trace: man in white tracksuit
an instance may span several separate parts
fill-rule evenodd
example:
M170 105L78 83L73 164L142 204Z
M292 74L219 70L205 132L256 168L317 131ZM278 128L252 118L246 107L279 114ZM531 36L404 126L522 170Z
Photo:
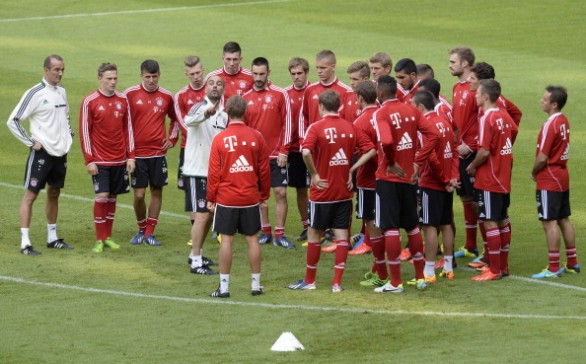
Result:
M59 249L74 249L57 236L58 199L65 180L67 164L67 155L72 144L72 132L69 120L69 109L66 92L60 84L64 71L64 61L59 55L49 55L44 62L44 77L42 81L25 92L20 101L11 114L7 123L9 129L17 139L31 149L26 166L25 181L25 191L20 208L21 234L21 253L25 255L40 255L41 253L33 248L29 236L29 230L32 214L32 206L40 191L47 185L46 213L47 221L47 247ZM22 126L22 121L29 119L30 133Z
M191 204L191 211L195 212L195 219L191 230L192 250L190 257L191 265L191 272L195 274L211 275L217 273L209 267L211 261L202 257L202 250L203 242L211 227L212 217L206 205L208 167L211 144L214 137L227 127L228 117L223 107L224 80L218 76L211 76L206 81L206 97L204 101L193 106L189 112L183 119L184 126L187 130L187 140L185 150L185 159L182 173L185 177L185 188L190 198L186 200L187 205Z

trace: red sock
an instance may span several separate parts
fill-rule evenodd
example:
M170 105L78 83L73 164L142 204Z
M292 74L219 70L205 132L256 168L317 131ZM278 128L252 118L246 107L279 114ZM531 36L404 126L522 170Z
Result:
M305 283L314 283L316 279L317 266L320 259L321 249L321 243L317 242L309 242L307 247L306 264L306 270Z
M93 209L94 216L94 220L96 232L96 236L97 240L102 241L106 240L106 226L107 204L107 198L100 198L96 197L94 200L94 211Z
M500 234L498 226L497 228L487 229L486 231L488 247L489 255L489 266L492 273L497 274L501 272L500 252L501 244L501 239Z
M501 243L500 254L500 268L502 272L508 271L508 259L510 247L511 237L510 224L508 224L499 230L500 232Z
M478 227L480 231L481 236L483 243L483 255L486 256L488 255L486 241L486 231L483 222L479 222Z
M271 225L269 224L265 224L267 225L262 225L262 233L267 236L271 236L272 234L271 229Z
M285 228L280 226L276 226L275 229L275 238L278 238L276 239L283 237L285 232Z
M147 224L147 220L145 219L141 220L139 220L137 221L137 225L139 229L139 231L144 233L146 229Z
M384 280L388 278L388 273L385 260L385 244L383 236L377 236L379 237L371 238L370 241L374 258L374 263L373 267L372 272L377 272L380 279Z
M473 201L466 201L468 202L463 202L463 206L466 231L466 240L465 247L468 251L472 251L477 248L477 235L478 215L473 206Z
M342 277L344 272L348 254L349 246L349 242L346 240L339 240L335 241L336 245L335 258L335 264L334 268L335 270L332 285L336 284L341 285Z
M156 218L152 217L148 217L146 222L146 226L144 234L145 237L148 237L153 234L158 221Z
M385 250L387 257L391 279L391 284L396 287L402 283L401 276L401 272L400 261L399 257L401 252L401 248L400 233L398 229L390 229L384 231Z
M423 273L425 261L423 253L423 240L420 231L417 226L416 228L407 232L409 249L413 258L413 262L415 270L415 275L416 279L423 279L424 277Z
M567 266L570 267L572 267L578 264L576 246L574 245L575 246L567 247L566 248Z
M551 272L557 272L560 268L560 251L558 250L549 250L548 255L548 270Z
M112 235L113 225L115 217L116 209L116 196L110 196L108 199L107 207L106 224L106 238L111 237Z

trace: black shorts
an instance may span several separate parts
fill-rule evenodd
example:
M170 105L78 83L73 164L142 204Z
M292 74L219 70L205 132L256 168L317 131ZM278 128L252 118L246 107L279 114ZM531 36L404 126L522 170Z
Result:
M136 158L136 167L135 171L132 175L131 183L133 188L145 188L150 185L153 188L161 188L168 184L168 169L166 156L159 156L161 157L143 158Z
M508 215L508 208L510 204L510 193L501 193L479 190L475 190L476 195L475 195L478 206L479 220L484 221L503 221Z
M184 162L185 156L184 158L185 152L185 148L181 148L179 154L178 170L177 177L177 188L183 190L185 185L185 180L188 177L184 177L182 173L183 169Z
M126 193L130 191L129 180L125 164L119 166L97 166L98 170L98 174L92 176L91 175L95 194L107 192L111 195L117 195Z
M328 229L348 229L351 220L352 210L352 200L343 200L345 201L329 202L310 202L310 226L314 229L321 231L324 231Z
M306 166L303 160L302 153L298 152L290 152L288 156L288 186L291 187L301 188L310 186L310 180L308 171Z
M25 171L24 186L29 190L36 193L43 189L47 183L52 187L63 188L66 175L67 165L67 155L59 157L51 156L43 149L36 151L31 148Z
M474 196L474 177L469 175L466 171L466 169L471 163L474 159L477 153L475 152L470 154L464 158L459 158L459 168L461 187L456 190L458 196Z
M213 221L213 231L214 231L220 234L231 235L235 235L237 232L246 236L256 235L261 229L261 224L260 209L258 205L242 207L228 207L217 204Z
M356 214L358 219L369 220L371 221L375 219L375 210L376 192L374 189L370 189L358 188L357 199Z
M418 226L417 197L417 186L406 183L399 183L377 180L376 185L376 204L375 225L382 229L396 229L401 228L410 230Z
M270 159L271 181L271 187L287 187L287 167L279 167L277 163L277 159Z
M544 221L560 220L570 216L571 212L570 205L569 190L562 192L542 190L536 190L536 197L538 216L539 220Z
M421 188L419 191L420 200L419 221L422 225L436 226L449 225L453 223L453 193L445 191L441 191L432 189Z
M185 212L193 212L206 213L210 211L207 208L207 178L203 177L184 177L185 185Z

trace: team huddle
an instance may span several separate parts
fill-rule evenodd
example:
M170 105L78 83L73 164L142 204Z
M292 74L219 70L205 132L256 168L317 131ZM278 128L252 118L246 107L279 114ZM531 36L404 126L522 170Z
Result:
M296 248L285 232L288 186L295 189L301 232L298 241L307 241L306 277L287 286L293 290L314 290L321 251L335 253L331 292L340 292L348 254L372 253L373 263L360 284L381 293L402 293L401 260L412 261L416 277L406 282L421 290L441 279L454 279L455 258L471 257L470 267L479 271L472 281L494 281L509 275L508 259L512 233L509 215L513 150L523 112L503 95L491 64L476 61L472 49L463 46L449 51L449 69L458 80L453 88L451 104L444 96L430 66L404 57L394 65L387 54L379 51L367 61L356 61L348 67L349 86L336 77L336 55L327 49L316 54L317 82L309 83L309 61L295 56L287 65L293 84L283 89L271 83L269 62L264 56L253 59L250 70L241 67L241 49L237 42L227 42L223 49L223 67L206 75L200 57L190 55L183 60L189 84L174 95L159 85L160 69L155 59L141 63L141 84L117 92L117 65L105 62L98 69L99 88L82 100L79 116L79 136L86 167L94 186L95 253L121 248L112 238L117 196L133 189L137 231L129 243L162 246L155 234L168 176L167 151L181 139L177 186L185 192L185 209L192 221L189 262L192 274L219 275L220 285L210 296L228 298L234 236L238 233L245 236L251 270L251 295L262 295L260 245L269 244L288 249ZM65 179L68 154L73 138L65 89L60 85L65 66L62 57L53 54L45 59L43 80L25 93L6 123L13 134L31 149L25 173L25 193L20 207L22 255L40 255L29 239L32 205L47 184L47 248L74 249L57 235L58 198ZM537 214L544 227L549 256L547 268L531 277L537 279L558 277L564 273L579 273L573 225L570 221L568 158L570 126L562 111L568 95L562 86L547 86L540 104L548 117L540 131L531 177L536 183ZM453 192L462 200L466 240L462 249L454 249ZM212 229L220 241L218 273L212 267L218 264L203 255L203 243ZM362 220L361 243L352 246L353 195L357 193L356 216ZM270 222L268 203L271 193L274 198L274 229ZM563 265L560 256L562 236L567 260ZM405 230L406 248L402 249L401 229ZM479 229L484 246L476 244ZM28 118L30 133L21 123ZM326 237L333 243L322 248Z

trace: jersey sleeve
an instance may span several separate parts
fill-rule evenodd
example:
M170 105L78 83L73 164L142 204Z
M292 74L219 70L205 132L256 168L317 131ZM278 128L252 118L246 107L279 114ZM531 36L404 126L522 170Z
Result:
M30 90L25 93L11 114L7 122L7 125L12 134L20 141L28 147L32 147L34 143L33 139L26 130L22 124L22 120L26 120L35 110L36 101L35 103L35 91Z
M93 125L93 120L90 109L90 102L85 98L82 102L80 107L79 120L79 135L81 147L86 165L94 163L92 152L91 132Z
M282 92L283 95L281 109L281 118L282 122L281 139L283 141L279 151L280 154L288 155L289 154L292 138L292 121L289 97L286 92Z

